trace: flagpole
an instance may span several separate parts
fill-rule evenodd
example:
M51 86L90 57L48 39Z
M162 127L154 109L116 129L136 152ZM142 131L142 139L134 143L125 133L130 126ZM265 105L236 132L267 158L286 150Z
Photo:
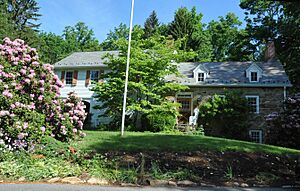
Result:
M133 19L134 7L134 0L132 0L131 7L130 23L129 34L128 48L127 55L126 73L125 76L125 86L124 90L123 105L122 119L121 130L121 136L123 136L124 135L125 123L126 104L127 95L128 83L129 67L130 59L131 41Z

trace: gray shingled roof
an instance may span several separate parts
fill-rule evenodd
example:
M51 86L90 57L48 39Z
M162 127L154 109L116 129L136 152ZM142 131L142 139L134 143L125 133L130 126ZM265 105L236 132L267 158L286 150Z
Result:
M199 85L204 86L292 86L284 70L282 65L279 61L273 60L274 61L262 62L215 62L193 63L179 63L178 68L179 72L184 76L180 77L177 77L173 75L169 76L166 78L168 81L172 81L187 85L195 86ZM249 66L254 63L259 66L263 71L262 75L263 75L259 82L254 83L250 83L248 78L246 78L246 71ZM209 74L204 82L197 82L193 75L193 70L200 64L209 70Z
M103 59L102 59L104 55L108 54L117 55L119 54L119 51L96 51L92 52L76 52L63 59L56 63L54 65L55 68L70 68L75 66L80 67L91 67L100 66L104 67L106 65L103 63L107 60Z

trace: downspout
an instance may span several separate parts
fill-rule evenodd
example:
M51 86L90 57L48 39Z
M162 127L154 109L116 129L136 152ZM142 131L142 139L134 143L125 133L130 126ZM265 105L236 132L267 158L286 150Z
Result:
M286 86L284 86L284 93L283 91L284 100L285 102L287 94L286 93Z

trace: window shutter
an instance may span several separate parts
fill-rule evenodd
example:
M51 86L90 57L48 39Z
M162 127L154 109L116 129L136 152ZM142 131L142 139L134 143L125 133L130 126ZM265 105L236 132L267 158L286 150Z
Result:
M102 75L104 74L104 70L99 70L98 82L103 82Z
M89 85L90 81L90 70L88 70L86 71L86 75L85 86L87 87Z
M76 86L77 82L78 75L78 71L74 71L72 83L72 86Z
M65 71L61 71L61 79L60 79L62 83L64 83L65 73Z

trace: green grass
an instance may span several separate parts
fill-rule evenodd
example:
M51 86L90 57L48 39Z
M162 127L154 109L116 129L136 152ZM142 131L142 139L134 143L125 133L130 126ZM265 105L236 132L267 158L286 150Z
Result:
M125 151L129 152L133 151L137 152L144 151L173 151L177 152L184 151L230 151L253 152L276 154L293 154L300 155L300 150L296 150L268 145L247 142L213 137L204 136L171 134L155 133L143 132L145 133L137 132L126 132L124 137L120 137L120 132L92 131L86 131L87 136L82 140L78 142L74 142L73 145L81 150L89 151L90 150L95 150L99 152L112 151Z

